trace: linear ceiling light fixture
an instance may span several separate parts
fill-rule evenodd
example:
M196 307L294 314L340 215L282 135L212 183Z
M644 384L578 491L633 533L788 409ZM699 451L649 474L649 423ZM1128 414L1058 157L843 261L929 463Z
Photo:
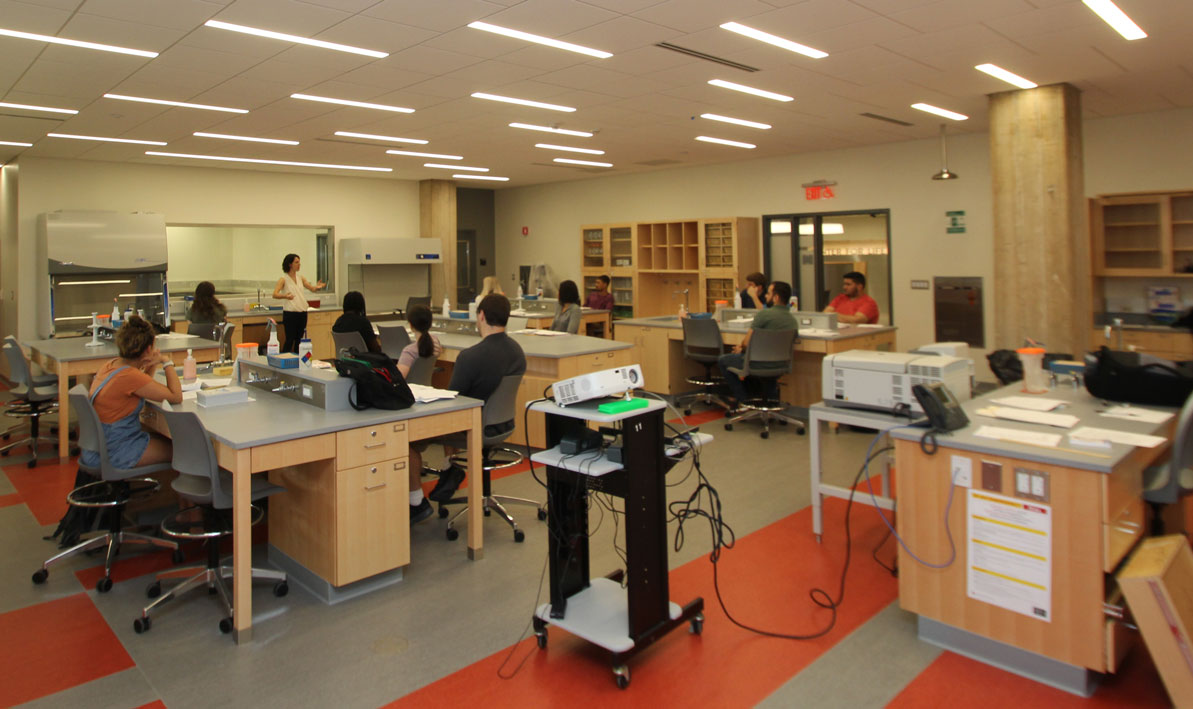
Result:
M826 52L779 37L735 22L729 22L720 25L721 28L748 37L815 59L823 58L829 56Z
M490 168L458 165L453 165L433 163L424 163L424 167L432 168L456 170L480 172L489 172Z
M392 168L382 167L330 164L290 161L231 157L195 154L188 154L153 151L146 151L145 155L168 157L206 160L290 166L382 172L392 172Z
M598 167L604 167L609 168L614 167L612 163L589 161L566 158L554 158L553 161L559 163Z
M467 174L453 174L452 178L463 179L485 180L492 181L509 181L510 178L498 176L475 175Z
M452 155L400 150L391 149L386 151L387 154L408 156L428 158L452 160L462 160L464 156Z
M223 134L203 132L194 132L193 135L199 137L241 141L286 145L300 145L299 141L286 140L280 139L273 139Z
M299 93L291 94L291 98L303 100L371 109L402 113L415 113L414 109L403 107L327 97L311 95Z
M544 149L556 150L570 152L597 155L602 155L606 152L602 150L581 148L542 143L538 143L533 147Z
M468 27L526 41L599 58L606 58L614 56L608 52L545 37L521 31L477 21L470 23Z
M1088 7L1123 37L1128 40L1147 38L1147 34L1133 21L1111 0L1083 0L1084 4Z
M103 137L73 134L47 133L47 137L81 140L85 140L148 145L163 146L167 145L167 142L156 141Z
M770 129L772 126L768 124L709 113L703 113L700 117L706 119L748 127L759 129Z
M706 136L697 136L695 139L699 141L718 144L747 149L752 149L756 148L756 145L748 143L724 139Z
M591 137L595 134L589 132L572 130L546 126L542 126L515 122L507 125L515 128L547 132L578 137Z
M714 79L707 82L709 84L715 86L745 93L782 102L789 102L794 100L793 97L752 87L718 79Z
M984 64L976 65L974 68L988 75L1013 85L1019 88L1024 89L1036 88L1038 84L1015 74L989 62Z
M6 146L25 147L32 147L33 143L18 142L8 141L0 141L0 145Z
M314 39L219 21L211 20L204 22L206 26L235 32L291 42L338 51L378 58L388 57L389 53Z
M335 136L351 137L401 143L424 145L429 142L426 140L405 138L372 134L343 131L335 131Z
M566 106L535 101L480 92L475 92L470 95L475 98L508 103L563 112L575 112L575 108Z
M77 110L21 104L17 103L0 102L0 108L9 108L25 110L49 112L63 114L78 114Z
M188 108L240 114L248 114L248 110L242 109L201 104L181 102L124 95L106 93L102 97L111 99L169 106L174 107Z
M54 36L43 35L0 28L0 36L6 36L63 45L150 58L158 57L158 52L146 51L116 46L63 38Z
M912 108L956 121L968 120L968 116L928 104L924 103L916 103L911 105Z

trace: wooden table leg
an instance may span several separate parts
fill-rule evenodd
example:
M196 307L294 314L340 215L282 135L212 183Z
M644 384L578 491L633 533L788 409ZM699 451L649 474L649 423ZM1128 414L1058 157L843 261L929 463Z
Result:
M235 451L235 464L233 474L233 613L234 638L237 644L244 644L252 641L252 582L251 559L252 538L251 517L251 458L249 449Z
M468 496L468 557L473 560L483 559L483 510L484 504L481 462L482 458L482 408L474 408L471 425L468 434L467 454Z
M60 461L65 461L69 458L70 448L69 434L70 428L69 395L69 374L60 363L57 367L58 381L58 427L59 457Z

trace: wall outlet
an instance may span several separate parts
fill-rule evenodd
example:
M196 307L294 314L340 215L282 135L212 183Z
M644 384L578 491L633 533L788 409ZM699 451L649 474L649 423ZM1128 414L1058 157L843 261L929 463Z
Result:
M959 487L972 488L972 460L966 456L954 455L951 458L951 475L953 483Z

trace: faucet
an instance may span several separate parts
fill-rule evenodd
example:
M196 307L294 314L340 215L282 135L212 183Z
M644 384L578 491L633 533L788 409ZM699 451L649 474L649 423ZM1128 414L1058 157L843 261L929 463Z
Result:
M273 388L269 391L277 393L282 393L290 391L295 391L300 388L300 384L296 382L289 384L280 384L276 387Z
M250 384L257 383L270 383L276 380L276 377L271 376L269 377L261 377L257 371L251 371L246 382Z

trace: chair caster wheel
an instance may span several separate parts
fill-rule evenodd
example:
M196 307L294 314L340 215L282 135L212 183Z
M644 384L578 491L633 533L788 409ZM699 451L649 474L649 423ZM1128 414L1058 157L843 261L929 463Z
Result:
M483 511L483 515L488 518L491 514L491 510L487 508L486 507Z
M804 435L806 434L806 430L803 426L797 429L798 436L799 435Z
M540 508L537 511L537 516L538 520L543 521L547 520L547 510Z
M231 617L227 617L220 620L219 624L219 628L221 633L226 634L230 633L233 629L233 621Z
M521 530L514 530L514 541L517 543L522 543L525 538L525 533Z
M785 426L787 425L787 421L782 419L779 420L780 425Z
M71 457L78 457L81 453L81 449L77 447L72 447L69 452Z
M273 588L273 594L278 598L285 597L288 593L289 589L287 581L279 581Z
M438 509L438 518L442 519L447 517L449 513L448 509L444 506L441 505Z
M685 408L683 412L685 417L686 416L690 416L692 412L693 411L689 408Z
M698 614L689 621L689 633L696 635L701 635L703 626L704 619L702 614Z
M173 550L171 558L174 564L182 564L185 560L185 554L181 548Z
M134 619L133 627L136 634L141 634L151 629L151 619L148 617Z
M6 457L9 455L9 451L5 450L6 451L0 451L0 457Z
M95 585L96 590L101 593L105 593L111 590L113 583L110 577L102 577Z
M446 529L446 537L448 541L454 541L458 539L459 535L459 531L453 528Z
M627 666L624 665L614 666L613 670L615 677L615 681L618 688L624 690L630 685L630 674Z
M12 435L7 433L0 436L2 440L6 441L10 440L10 435Z
M27 462L26 465L27 468L32 469L36 468L37 464L37 462L36 458L34 458Z
M146 596L151 599L156 598L161 595L162 591L161 581L155 581L146 589Z
M732 431L733 429L733 424L728 424L728 423L724 425L724 430L728 431Z
M47 580L48 576L48 570L44 568L39 569L32 574L32 582L35 584L43 584Z
M762 431L759 436L763 439L768 439L769 437L769 432L767 431Z

